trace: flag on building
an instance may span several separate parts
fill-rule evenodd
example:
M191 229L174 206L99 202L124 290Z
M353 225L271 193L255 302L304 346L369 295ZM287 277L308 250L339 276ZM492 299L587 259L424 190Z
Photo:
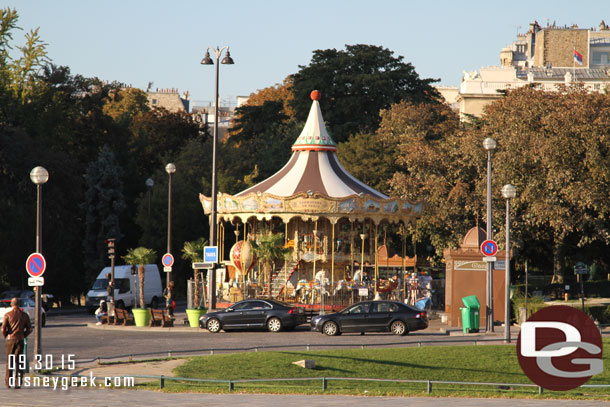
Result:
M574 50L574 62L579 64L582 65L583 63L583 56L578 51Z

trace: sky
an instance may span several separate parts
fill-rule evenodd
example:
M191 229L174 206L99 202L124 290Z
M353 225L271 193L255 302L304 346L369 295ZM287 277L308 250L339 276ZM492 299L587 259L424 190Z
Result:
M527 2L435 0L431 1L391 0L320 0L294 1L284 0L178 1L142 0L53 0L3 0L3 7L15 8L20 16L18 25L24 30L13 33L13 45L22 45L26 31L39 27L41 37L48 46L49 56L54 64L70 67L72 74L121 82L144 90L151 81L153 90L170 88L189 92L194 103L213 100L214 95L215 67L199 64L207 48L229 46L235 64L220 66L219 96L225 103L283 81L285 77L299 70L299 65L309 65L314 49L344 49L345 44L367 44L383 46L413 65L421 78L439 79L438 85L459 86L463 72L498 64L501 49L515 40L517 33L525 33L530 23L536 20L541 24L576 25L582 28L598 27L602 19L610 23L610 2L606 0L587 1L541 0Z

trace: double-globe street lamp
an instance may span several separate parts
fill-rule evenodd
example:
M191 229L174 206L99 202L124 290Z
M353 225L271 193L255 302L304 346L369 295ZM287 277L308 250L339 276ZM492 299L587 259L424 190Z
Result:
M165 171L167 172L169 177L168 182L168 220L167 225L168 223L167 240L167 253L171 253L171 185L172 175L176 170L176 166L172 163L168 163L165 167ZM169 287L170 283L172 279L171 271L166 271L166 287Z
M510 257L510 200L516 196L516 190L514 186L510 184L505 184L501 191L502 195L506 200L506 240L505 249L506 253L505 264L505 342L509 344L511 340L510 335Z
M42 185L48 181L49 177L48 171L44 167L38 166L30 171L30 179L37 187L37 203L36 226L36 252L41 254L42 250L41 233L41 214L42 192ZM37 355L43 354L41 352L41 286L34 287L36 293L35 300L35 311L36 315L35 322L35 347L34 354Z
M216 161L219 114L219 64L235 64L230 55L229 47L225 46L221 48L207 47L205 55L200 64L213 66L214 62L210 56L210 48L215 55L216 63L215 88L215 104L214 125L213 140L212 163L212 185L211 196L212 204L210 220L210 242L211 246L217 246L217 185L216 180L217 176ZM214 264L208 279L209 295L209 309L216 309L216 265ZM220 57L224 50L226 50L226 55L220 62Z
M492 240L493 236L492 225L492 211L491 178L492 174L491 153L496 147L497 145L496 141L492 138L486 138L483 143L484 148L487 152L487 220L486 224L487 228L486 232L487 236L487 240ZM493 262L487 262L486 285L486 332L494 332L493 298Z

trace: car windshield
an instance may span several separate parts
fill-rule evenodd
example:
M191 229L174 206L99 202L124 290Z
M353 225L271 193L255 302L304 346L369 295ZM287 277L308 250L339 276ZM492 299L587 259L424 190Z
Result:
M0 301L0 308L10 308L10 301Z
M93 285L92 290L104 290L107 288L108 284L108 280L106 279L96 279Z

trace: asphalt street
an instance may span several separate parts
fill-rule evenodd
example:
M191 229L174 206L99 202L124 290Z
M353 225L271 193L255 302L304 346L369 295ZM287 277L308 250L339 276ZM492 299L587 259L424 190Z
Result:
M377 346L418 346L418 341L434 340L446 344L454 344L463 337L451 336L435 327L400 337L389 334L346 334L336 337L330 337L309 331L307 326L303 326L292 332L269 333L264 331L252 332L235 332L212 334L205 330L180 326L174 329L162 328L108 328L95 326L93 316L82 313L60 315L50 315L46 326L42 332L42 354L51 356L55 368L64 359L82 360L121 355L136 355L142 353L172 351L173 356L179 356L177 350L188 349L192 350L213 349L220 354L220 349L230 349L259 346L261 351L270 346L276 347L270 350L288 349L289 345L300 344L304 349L308 343L312 349L324 349L336 344L342 347ZM115 406L121 404L150 407L171 405L186 406L248 405L252 407L289 404L297 406L329 406L349 404L355 406L450 406L454 407L471 406L513 406L516 400L502 399L361 397L351 396L262 395L240 394L215 395L211 394L169 394L151 391L138 390L68 389L70 390L35 388L12 390L0 388L0 406ZM596 401L532 400L518 400L520 406L610 406L610 403ZM469 335L468 340L482 339L483 335ZM5 371L5 360L0 360L0 370ZM34 346L32 335L29 346L30 355ZM177 323L181 322L181 314L177 314ZM146 355L135 359L152 357ZM502 335L498 331L496 338Z

